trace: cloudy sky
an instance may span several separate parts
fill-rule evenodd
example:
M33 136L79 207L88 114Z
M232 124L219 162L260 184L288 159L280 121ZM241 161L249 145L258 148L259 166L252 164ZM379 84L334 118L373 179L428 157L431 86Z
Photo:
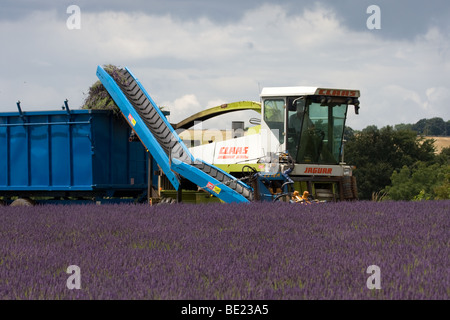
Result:
M0 112L16 111L16 102L20 99L23 111L60 109L67 98L72 109L80 108L90 87L96 80L96 65L112 64L129 67L157 103L167 107L171 113L170 120L175 123L194 113L223 103L245 100L259 101L261 87L302 85L357 89L361 90L361 108L359 116L350 111L347 124L354 129L362 129L369 125L385 126L400 123L414 123L423 118L441 117L450 120L450 2L446 0L323 0L319 1L291 0L282 1L236 0L219 1L207 0L54 1L0 0ZM221 120L213 120L206 127L231 127L231 120L244 120L258 115L252 112L240 112ZM369 29L366 22L377 22L367 8L376 4L380 9L379 29ZM72 5L80 7L79 28L73 29L73 11L66 10Z

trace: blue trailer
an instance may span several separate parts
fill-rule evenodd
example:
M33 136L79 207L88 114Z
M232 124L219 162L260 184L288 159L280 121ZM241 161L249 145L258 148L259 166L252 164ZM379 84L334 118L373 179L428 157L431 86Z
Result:
M96 200L94 201L137 199L145 198L148 190L148 171L149 155L144 146L137 140L130 139L132 131L122 116L115 115L112 111L102 110L70 110L66 103L65 110L51 111L22 112L18 102L18 112L0 113L0 199L7 203L16 198L51 198L51 200Z

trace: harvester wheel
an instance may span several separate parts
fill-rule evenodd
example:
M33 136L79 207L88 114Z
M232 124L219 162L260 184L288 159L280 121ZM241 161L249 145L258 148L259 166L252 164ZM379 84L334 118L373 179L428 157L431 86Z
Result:
M25 206L30 207L35 205L34 201L30 200L32 199L24 198L19 198L15 200L9 205L14 207L17 206Z
M356 178L357 177L352 176L352 190L354 199L358 199L357 183Z
M344 176L343 179L342 183L343 191L343 195L345 199L352 199L354 198L354 194L352 186L352 177L350 176Z

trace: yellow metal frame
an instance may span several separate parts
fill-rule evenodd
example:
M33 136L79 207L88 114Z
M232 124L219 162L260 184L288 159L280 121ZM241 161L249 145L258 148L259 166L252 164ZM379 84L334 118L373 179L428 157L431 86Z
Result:
M249 101L241 101L225 104L207 109L199 112L187 118L176 124L172 124L175 130L180 129L187 129L193 126L196 121L204 121L217 116L228 113L232 112L248 110L253 110L261 114L261 105L259 102Z

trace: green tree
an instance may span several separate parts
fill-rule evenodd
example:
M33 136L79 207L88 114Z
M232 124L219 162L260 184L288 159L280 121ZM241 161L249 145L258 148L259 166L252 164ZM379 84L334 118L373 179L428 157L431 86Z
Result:
M449 121L445 122L442 118L436 117L435 118L427 119L423 119L419 120L416 124L412 125L411 129L415 131L419 134L421 134L429 136L447 136L450 132L448 131L448 127Z
M400 123L402 124L398 124L394 126L394 129L398 131L403 130L412 130L412 126L413 126L412 124L408 124Z
M450 199L450 147L442 149L440 154L436 158L436 163L441 166L441 170L439 180L442 181L440 184L435 187L434 191L436 195L435 199Z
M375 126L369 126L359 132L355 132L354 136L346 143L345 150L346 162L356 166L354 173L356 177L358 185L358 193L361 199L371 199L373 193L382 191L387 186L391 184L391 177L394 171L399 171L405 166L409 167L418 161L429 162L435 158L433 140L417 136L416 132L409 130L395 130L390 126L379 129Z
M446 124L442 118L434 117L436 118L429 119L427 122L427 127L428 135L435 136L440 136L445 135L446 128Z
M421 189L420 186L414 186L410 183L411 177L411 171L408 166L405 165L400 171L394 171L391 177L392 186L386 186L385 192L388 193L390 199L397 200L411 200L415 195L419 193Z
M450 147L446 147L441 150L441 152L435 158L435 162L440 164L441 165L450 164Z
M386 187L384 191L388 194L388 198L395 200L417 200L448 199L449 177L450 179L449 171L450 167L446 165L441 166L436 163L432 165L419 161L411 168L405 166L399 171L395 171L391 177L392 184Z
M435 195L435 199L440 200L446 199L450 199L450 165L445 165L447 166L443 166L443 168L441 171L442 179L442 183L441 183L434 188Z
M349 140L353 139L355 134L355 132L351 127L345 126L344 131L344 135L343 133L344 140L348 141Z

